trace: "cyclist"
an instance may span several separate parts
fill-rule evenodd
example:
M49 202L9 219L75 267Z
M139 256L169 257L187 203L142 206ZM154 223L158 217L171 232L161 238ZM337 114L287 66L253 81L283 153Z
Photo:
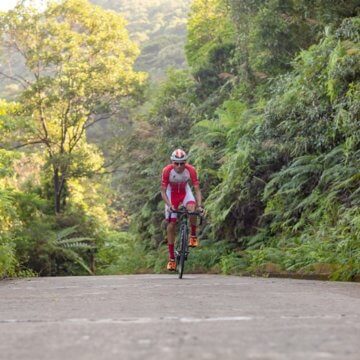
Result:
M170 159L172 163L166 166L162 171L161 192L162 197L165 203L165 215L168 222L167 229L167 237L169 256L169 260L167 266L167 270L176 271L176 266L174 250L177 214L171 213L171 210L176 210L181 203L186 207L188 211L195 211L196 207L203 212L202 201L202 197L195 168L186 162L187 158L187 154L181 149L176 149L171 155ZM190 217L191 229L191 233L189 239L189 247L198 247L198 240L196 234L196 217ZM195 198L192 192L189 183L191 183L195 191Z

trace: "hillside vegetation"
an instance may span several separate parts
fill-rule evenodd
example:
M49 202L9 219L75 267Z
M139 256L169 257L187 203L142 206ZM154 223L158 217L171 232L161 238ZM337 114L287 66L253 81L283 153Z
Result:
M149 0L145 1L139 0L91 0L91 3L98 5L106 9L110 9L122 14L128 22L127 28L131 38L141 48L141 53L135 64L135 68L141 71L145 71L149 73L152 80L157 81L164 79L166 70L169 67L180 69L186 68L186 63L184 51L184 46L186 38L186 30L187 16L189 9L190 0Z
M136 229L142 239L151 238L153 244L160 244L164 236L159 227L163 207L159 194L159 175L172 150L178 146L190 151L191 162L198 168L208 211L208 225L203 229L202 238L203 248L198 251L194 262L206 268L221 269L225 272L267 271L329 274L336 279L350 279L360 272L360 113L360 51L359 47L360 25L358 2L354 1L327 2L287 1L252 1L194 0L191 7L186 48L190 72L172 71L155 98L148 116L134 124L133 135L122 155L129 181L122 182L128 196L128 210L134 214Z
M146 74L134 71L133 66L139 51L136 45L129 39L124 20L120 15L93 6L85 0L70 0L59 3L53 3L41 14L34 8L20 4L12 11L0 15L0 31L2 35L2 63L6 63L10 54L14 54L23 61L27 73L16 73L3 66L0 74L2 78L10 78L19 85L20 92L17 103L0 100L0 276L29 275L33 274L46 275L92 273L102 264L100 253L110 239L118 241L127 236L113 230L118 223L127 220L125 216L119 218L111 206L114 200L110 187L110 179L103 154L97 146L87 141L87 131L101 121L108 119L122 112L126 102L136 97L146 78Z
M164 205L160 195L160 174L174 148L183 147L190 155L190 161L198 170L208 216L200 233L201 247L191 252L186 271L220 272L226 274L283 272L287 274L324 274L332 279L351 280L360 274L360 22L358 1L208 0L192 0L188 22L185 49L189 69L171 69L160 86L149 85L145 74L133 69L139 50L126 31L124 18L117 13L94 6L85 0L65 0L41 14L20 4L14 11L0 16L0 25L5 59L14 52L27 68L27 74L1 73L2 77L11 76L19 85L21 95L16 102L0 101L0 276L79 274L89 273L108 274L164 271L167 257L163 219ZM113 137L104 139L100 121L112 122ZM146 20L138 35L142 49L148 38L139 36L147 29ZM93 129L92 138L98 138L96 144L88 142L89 129ZM124 9L130 13L130 2L122 2ZM140 15L139 2L132 2ZM118 3L107 1L108 8ZM152 27L148 34L158 31Z
M105 9L114 11L126 19L126 29L128 30L130 38L137 44L141 51L133 67L139 71L144 71L148 73L151 81L158 82L164 79L168 68L185 69L187 65L185 57L184 47L186 39L186 27L189 8L190 0L177 1L173 0L91 0L90 3ZM6 50L7 61L1 65L10 73L28 75L27 68L23 57L16 52ZM0 97L11 100L15 100L20 91L19 84L14 79L8 78L1 78Z

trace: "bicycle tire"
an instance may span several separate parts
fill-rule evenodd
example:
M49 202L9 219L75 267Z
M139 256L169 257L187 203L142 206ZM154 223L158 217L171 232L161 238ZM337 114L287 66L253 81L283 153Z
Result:
M180 232L180 242L181 240L180 247L180 257L178 267L179 279L183 279L182 278L184 271L186 257L187 245L187 230L185 225L181 225Z

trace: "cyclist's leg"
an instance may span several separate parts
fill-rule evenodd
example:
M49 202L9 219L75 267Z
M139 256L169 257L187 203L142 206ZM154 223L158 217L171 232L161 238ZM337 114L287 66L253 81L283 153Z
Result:
M169 255L169 259L175 259L174 250L175 237L176 223L177 220L176 215L178 214L170 214L170 212L168 206L166 205L165 209L165 213L167 224L167 239Z
M175 259L175 255L174 248L176 233L176 228L177 214L171 213L169 208L166 204L165 209L165 213L166 219L168 223L167 228L167 237L169 256L169 262ZM176 210L183 199L183 197L173 196L175 195L170 192L172 191L167 191L167 194L168 198ZM169 263L167 268L172 267Z
M187 185L186 188L186 195L184 200L184 204L188 211L194 212L196 209L196 201L194 196L189 185ZM190 221L191 227L189 243L190 243L190 246L197 246L198 244L196 233L196 228L197 228L196 224L197 220L196 216L190 216Z
M168 211L166 211L168 224L167 227L167 237L168 247L169 259L166 268L170 271L175 271L176 269L175 254L174 248L175 238L176 222L176 218L171 218L169 219Z
M175 240L175 236L176 222L174 221L169 221L167 227L167 240L168 244L174 244Z

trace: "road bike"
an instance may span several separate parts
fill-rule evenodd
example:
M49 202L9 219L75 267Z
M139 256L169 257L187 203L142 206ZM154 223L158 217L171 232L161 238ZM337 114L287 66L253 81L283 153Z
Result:
M179 218L179 226L178 237L176 243L175 253L176 263L176 268L178 272L179 278L181 280L184 272L185 262L187 260L189 253L189 247L188 243L189 235L189 218L194 215L200 219L199 227L202 224L203 216L202 212L197 211L193 212L189 211L184 207L181 207L177 210L172 210L171 213L178 214Z

